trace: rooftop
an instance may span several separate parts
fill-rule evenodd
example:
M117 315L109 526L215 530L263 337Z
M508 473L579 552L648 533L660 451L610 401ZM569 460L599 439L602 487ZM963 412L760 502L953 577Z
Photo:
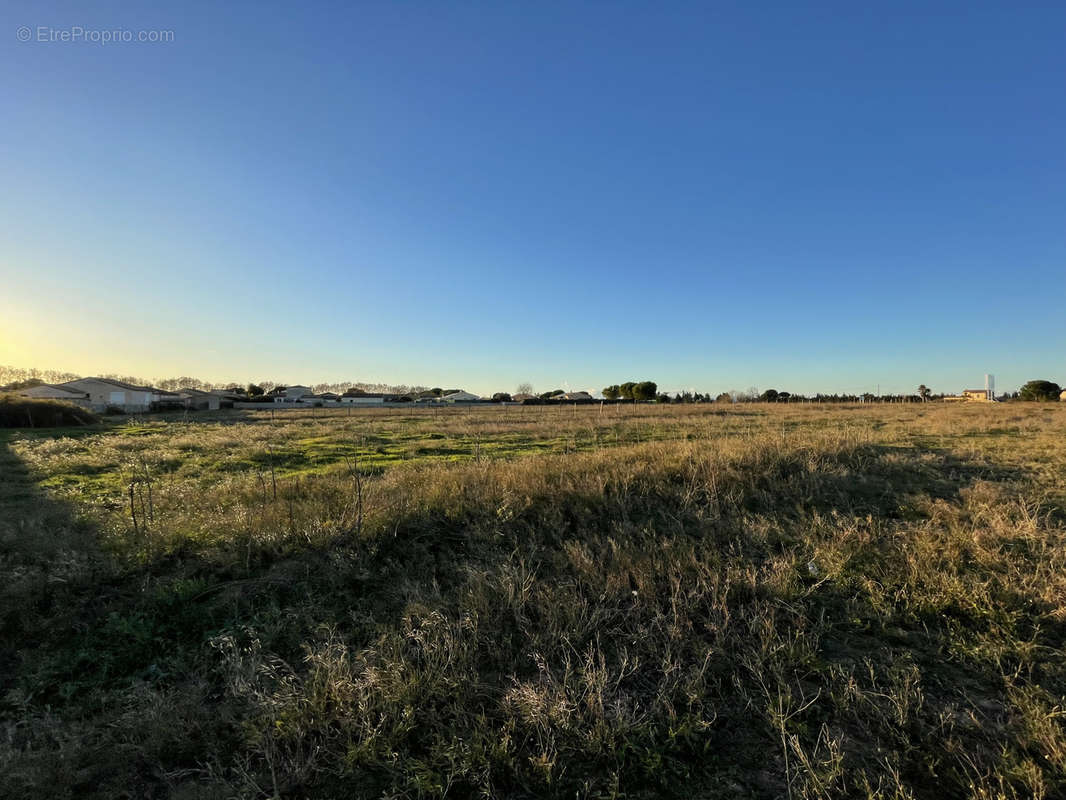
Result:
M65 387L80 381L90 380L107 384L123 389L133 391L155 392L173 394L169 392L164 392L149 386L138 386L114 379L91 376L90 377L80 378L60 384L57 386Z

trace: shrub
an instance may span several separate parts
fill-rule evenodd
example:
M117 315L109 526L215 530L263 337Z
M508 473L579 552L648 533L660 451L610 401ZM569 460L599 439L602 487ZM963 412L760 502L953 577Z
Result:
M186 408L184 400L178 399L168 399L156 401L150 404L150 411L180 411Z
M0 395L0 427L8 428L29 427L57 427L92 424L98 421L97 417L90 411L68 403L52 400L24 398L13 394Z

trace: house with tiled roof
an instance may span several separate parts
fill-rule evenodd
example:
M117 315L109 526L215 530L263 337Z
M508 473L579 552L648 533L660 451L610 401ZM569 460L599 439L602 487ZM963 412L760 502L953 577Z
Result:
M25 398L56 400L70 403L87 408L91 407L88 393L74 388L69 388L59 385L41 384L36 386L28 387L16 391L15 394Z
M177 393L158 389L148 386L138 386L114 379L94 377L76 379L57 385L61 388L83 392L88 396L89 407L97 411L104 411L111 407L119 409L128 413L150 411L154 403L169 400L181 400Z

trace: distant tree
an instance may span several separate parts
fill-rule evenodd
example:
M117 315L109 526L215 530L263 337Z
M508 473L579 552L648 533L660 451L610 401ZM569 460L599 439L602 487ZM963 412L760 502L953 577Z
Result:
M918 387L918 394L920 398L923 402L928 401L932 393L930 389L925 385L923 384Z
M557 389L546 392L539 395L540 399L550 399L557 396L566 393L561 389Z
M647 401L654 400L657 395L657 384L652 381L642 381L634 385L632 389L632 399L639 401Z
M733 403L733 398L731 394L727 392L723 392L716 396L715 402L720 403Z
M535 392L532 384L528 382L523 382L518 385L516 389L515 394L526 394L531 395Z
M499 392L492 395L492 400L495 402L509 402L512 400L512 396L508 393L503 392Z
M264 393L264 389L260 386L251 382L246 388L246 392L248 396L253 397L262 396Z
M1019 399L1026 401L1058 401L1062 390L1058 384L1047 380L1031 380L1022 386L1019 393Z
M778 393L778 402L788 402L792 395L788 391L783 391Z
M760 396L759 394L759 399L763 402L776 402L778 398L778 392L774 389L766 389Z
M429 394L438 397L443 396L444 390L438 387L435 387L429 390Z
M621 391L619 385L613 385L602 388L603 397L609 400L617 400L621 395Z
M671 403L672 399L669 394L665 393L660 393L655 396L655 401L658 403Z
M631 381L622 383L619 387L619 397L622 399L634 399L633 391L636 384Z

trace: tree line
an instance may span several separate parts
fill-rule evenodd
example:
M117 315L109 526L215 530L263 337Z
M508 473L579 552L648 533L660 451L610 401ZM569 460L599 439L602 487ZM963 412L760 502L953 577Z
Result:
M754 386L745 391L732 390L715 395L691 391L678 392L674 394L660 393L656 381L626 381L605 387L601 391L605 400L671 403L737 403L770 402L774 403L807 402L823 403L920 402L941 399L952 395L935 393L923 383L915 394L833 393L806 395L775 389L760 391ZM236 382L211 382L188 376L182 376L151 381L135 376L108 373L98 376L136 385L152 385L167 391L189 388L230 391L252 397L264 395L287 384L271 381L260 381L243 385ZM318 383L309 387L317 393L330 392L341 394L351 389L402 396L440 396L459 390L413 385L396 385L368 382L345 381L333 383ZM77 374L63 371L0 365L0 388L14 390L42 384L57 384L83 377ZM1061 386L1053 381L1039 379L1026 382L1018 391L1001 395L1000 399L1028 401L1058 401L1063 390ZM565 393L562 388L535 394L544 401ZM532 384L522 383L516 389L516 395L534 395ZM498 402L510 401L512 396L505 392L497 392L491 397Z

